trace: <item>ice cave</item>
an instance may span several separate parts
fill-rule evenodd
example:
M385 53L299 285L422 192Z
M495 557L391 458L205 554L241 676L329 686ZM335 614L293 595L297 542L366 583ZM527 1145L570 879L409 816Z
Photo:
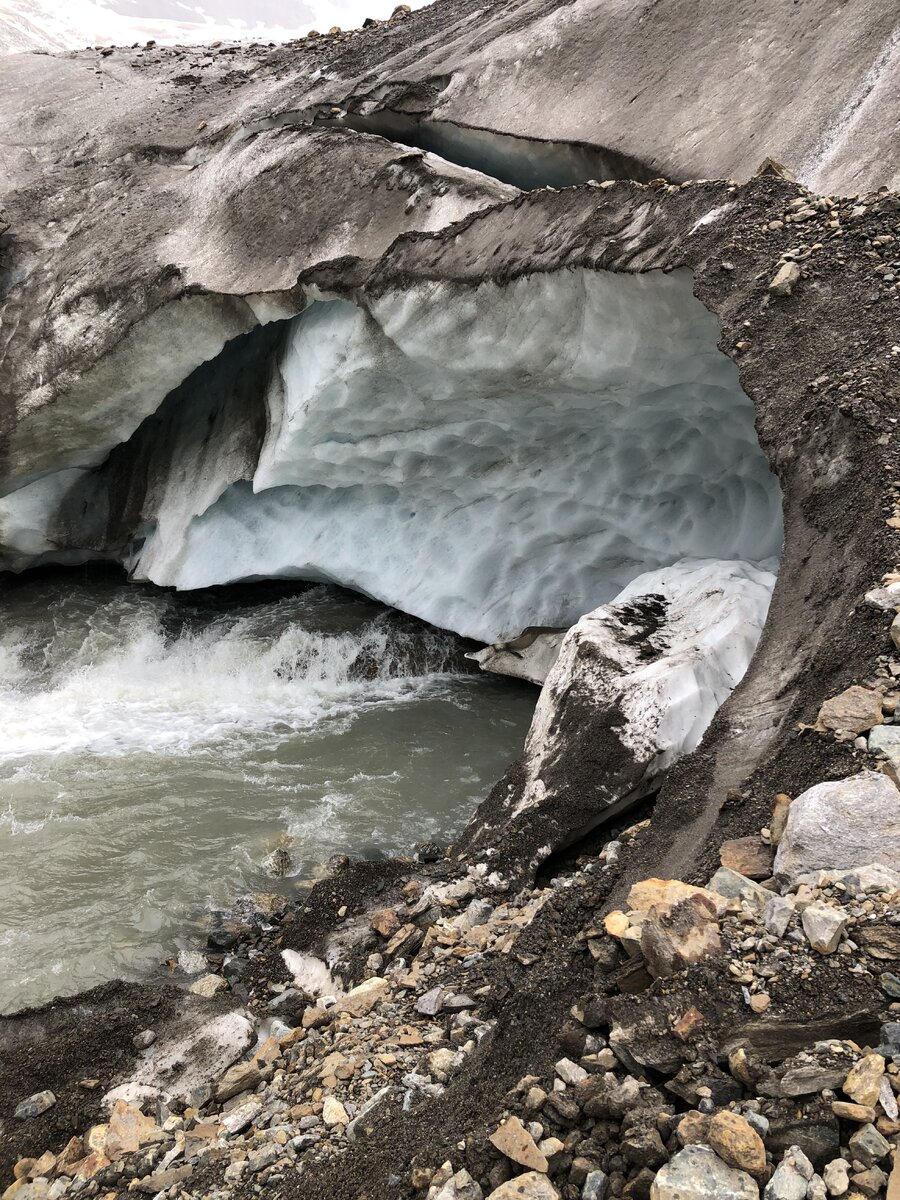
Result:
M717 347L718 321L694 296L688 270L626 274L577 269L467 286L439 281L352 299L318 295L298 316L259 327L198 369L96 467L90 461L44 475L0 501L0 526L8 567L103 557L122 561L134 578L187 590L261 577L336 582L475 640L494 644L532 627L563 628L615 596L637 576L687 559L739 560L772 568L782 537L780 490L756 439L753 405L740 386L737 368Z

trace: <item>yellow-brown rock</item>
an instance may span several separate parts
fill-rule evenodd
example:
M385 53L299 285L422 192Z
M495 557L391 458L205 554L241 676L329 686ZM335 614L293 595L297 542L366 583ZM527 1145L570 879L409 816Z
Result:
M501 1123L489 1139L494 1146L509 1159L530 1170L546 1173L548 1169L548 1159L539 1149L531 1135L517 1117L511 1116Z
M745 1118L736 1113L725 1110L717 1113L711 1117L707 1133L707 1142L725 1163L757 1177L762 1174L766 1167L766 1156L764 1142Z
M842 1087L845 1094L858 1104L868 1107L874 1107L878 1102L882 1077L885 1071L885 1059L879 1054L869 1054L859 1060L849 1072Z

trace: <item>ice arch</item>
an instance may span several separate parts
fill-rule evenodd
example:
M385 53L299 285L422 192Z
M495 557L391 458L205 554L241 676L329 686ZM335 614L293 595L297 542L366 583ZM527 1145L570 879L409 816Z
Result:
M693 295L689 271L632 275L576 270L468 287L436 281L355 305L343 300L320 301L292 321L268 393L268 427L253 476L204 481L204 495L218 497L199 513L168 487L153 530L131 563L135 577L187 589L258 577L293 577L340 582L444 627L484 641L496 641L530 626L565 626L614 595L636 575L687 557L765 560L780 553L780 492L756 439L752 404L740 388L736 366L717 349L718 322Z

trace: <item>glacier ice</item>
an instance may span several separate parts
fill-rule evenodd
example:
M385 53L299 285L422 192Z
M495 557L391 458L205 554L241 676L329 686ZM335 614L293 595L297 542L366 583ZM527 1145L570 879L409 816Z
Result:
M526 741L521 769L499 808L499 821L470 825L469 837L496 845L499 836L516 845L517 853L542 855L549 820L556 824L555 845L562 845L650 793L673 763L697 747L715 714L746 673L762 631L776 579L772 571L740 561L686 559L637 577L610 603L586 614L567 632L541 692Z
M780 491L756 440L753 405L741 390L736 368L717 348L718 322L693 295L690 272L626 274L574 270L468 286L437 281L352 302L328 297L314 301L302 314L230 343L224 354L186 381L133 437L59 502L57 544L82 549L71 512L87 512L81 542L98 552L97 513L107 508L107 553L126 562L135 578L188 590L261 577L289 577L343 584L443 627L486 642L500 641L532 626L565 627L619 593L636 576L688 557L761 561L780 552ZM16 493L0 502L0 518L9 528Z

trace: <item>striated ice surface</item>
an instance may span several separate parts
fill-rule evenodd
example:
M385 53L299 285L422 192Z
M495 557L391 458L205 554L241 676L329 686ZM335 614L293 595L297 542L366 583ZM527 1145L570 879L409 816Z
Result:
M224 454L220 473L205 441L202 488L189 496L190 464L176 446L180 486L154 488L161 500L150 535L129 561L136 577L188 589L259 577L295 577L347 585L434 623L484 641L499 641L530 626L564 627L615 596L639 574L688 558L763 560L779 553L782 533L779 489L756 440L752 404L740 388L736 367L717 350L718 322L693 296L689 272L626 275L578 270L465 288L436 281L369 301L367 308L336 299L317 302L292 321L266 394L267 427L256 470L237 474ZM182 444L197 440L189 405L184 405Z

